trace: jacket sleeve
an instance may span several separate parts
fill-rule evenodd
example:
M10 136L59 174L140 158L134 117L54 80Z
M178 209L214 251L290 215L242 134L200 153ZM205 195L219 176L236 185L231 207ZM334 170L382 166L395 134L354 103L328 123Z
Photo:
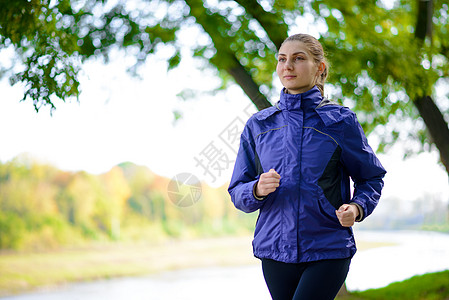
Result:
M342 150L342 161L351 178L354 182L354 192L353 197L350 202L358 204L363 210L363 215L361 221L371 214L377 205L381 195L381 191L384 185L383 178L386 172L372 149L369 145L366 137L361 126L358 122L354 112L346 123L347 127L344 132L344 138Z
M264 204L265 200L257 200L253 192L254 185L258 182L259 175L257 172L256 164L255 159L256 161L255 145L249 132L248 124L246 126L240 138L240 144L231 180L228 190L232 201L237 209L241 210L247 213L253 212L260 208Z

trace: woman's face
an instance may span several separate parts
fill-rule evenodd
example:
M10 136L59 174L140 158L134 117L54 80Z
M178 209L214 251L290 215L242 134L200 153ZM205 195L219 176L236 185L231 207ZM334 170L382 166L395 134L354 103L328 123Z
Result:
M288 41L283 44L279 50L277 67L276 70L281 82L291 95L305 92L311 89L315 85L317 77L319 73L318 67L304 44L299 41Z

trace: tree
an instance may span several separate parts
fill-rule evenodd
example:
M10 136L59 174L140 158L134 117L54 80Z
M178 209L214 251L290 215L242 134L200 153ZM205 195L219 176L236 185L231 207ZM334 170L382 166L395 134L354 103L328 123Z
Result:
M108 225L111 237L115 238L119 238L120 234L120 226L127 201L131 194L131 191L120 167L116 166L106 173L101 175L101 180L104 187L106 197L100 207L103 209L103 216L108 219L102 221Z
M107 62L109 51L115 47L129 48L133 47L139 49L136 55L138 62L144 61L147 55L153 53L158 43L172 44L175 38L174 31L169 20L162 20L163 25L159 24L150 11L139 19L143 22L148 22L152 25L139 24L131 18L131 13L135 14L136 10L130 12L125 9L126 1L121 2L108 10L106 1L87 0L82 2L73 2L69 0L52 1L48 0L20 0L16 1L0 0L0 49L9 47L13 47L17 55L17 60L22 63L21 68L15 68L15 63L8 67L2 66L0 74L10 74L10 80L12 84L22 82L25 86L25 93L22 100L32 100L37 112L43 105L48 105L55 109L55 99L65 100L71 97L79 97L79 83L77 77L82 62L91 57L103 57ZM175 52L170 61L170 65L175 65L180 53Z
M379 6L372 1L358 1L344 2L317 1L312 4L317 18L324 18L329 30L321 36L326 49L332 54L331 59L334 66L334 77L331 82L339 89L341 98L355 93L353 99L355 104L354 108L362 118L363 125L369 132L378 124L384 125L382 146L391 144L400 136L401 126L407 121L416 121L413 130L409 130L407 137L420 141L422 146L428 146L433 142L440 152L441 161L449 174L449 138L447 97L440 99L435 99L435 89L438 84L443 85L448 83L449 34L448 17L449 6L444 1L430 0L426 1L399 1L391 8ZM441 101L440 106L446 110L441 111L435 100Z
M103 57L107 62L109 50L117 48L126 49L136 57L136 65L143 63L148 55L155 53L160 45L169 45L163 49L169 51L168 68L176 67L181 59L180 46L177 42L177 35L187 26L199 28L208 39L206 43L200 39L193 45L190 54L204 60L220 74L225 87L230 78L239 85L259 110L271 105L268 99L279 93L273 90L272 80L275 66L274 56L281 43L294 27L298 17L306 14L314 17L316 24L324 24L328 29L321 33L320 40L327 50L332 67L330 82L332 86L330 96L341 101L356 111L365 130L369 133L377 127L382 137L381 150L403 136L399 127L407 121L412 128L407 131L408 136L420 142L421 150L433 144L440 150L441 161L449 173L449 130L447 121L449 106L442 102L448 99L435 99L435 87L448 81L449 33L448 6L443 0L413 1L395 1L393 7L386 7L384 1L364 1L360 0L340 1L295 1L291 0L261 1L153 0L120 1L111 7L106 1L85 0L82 4L63 0L52 2L47 0L15 1L0 0L0 47L14 47L23 64L23 70L10 69L12 82L23 82L27 88L23 99L31 99L37 111L43 105L55 106L53 101L79 95L79 88L76 76L82 62L91 57Z
M87 227L92 227L91 222L95 207L95 203L97 200L97 194L95 188L95 178L91 175L84 172L79 172L74 174L72 179L59 195L58 203L60 211L71 224L80 225Z

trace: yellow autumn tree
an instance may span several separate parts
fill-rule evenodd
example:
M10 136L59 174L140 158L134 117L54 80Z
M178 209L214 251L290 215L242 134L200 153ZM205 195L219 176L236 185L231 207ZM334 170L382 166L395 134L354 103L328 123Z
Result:
M127 201L131 194L131 191L125 178L122 170L120 167L116 166L106 173L101 175L100 179L104 188L104 198L100 200L97 207L102 215L103 222L107 227L112 238L117 239L120 237L120 225Z

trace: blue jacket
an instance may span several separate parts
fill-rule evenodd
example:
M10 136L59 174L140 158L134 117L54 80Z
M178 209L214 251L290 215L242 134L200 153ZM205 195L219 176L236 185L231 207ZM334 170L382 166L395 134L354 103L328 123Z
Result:
M311 261L352 257L356 251L352 228L341 226L335 212L343 203L357 203L363 211L363 219L372 213L380 198L385 170L369 145L355 114L349 109L323 98L318 88L315 87L305 93L293 95L282 92L280 100L276 105L258 112L248 119L240 139L240 145L228 191L236 208L248 213L259 210L254 236L253 245L254 255L259 258L266 258L289 263L307 262ZM281 175L279 187L261 200L256 199L253 189L261 173L268 172L272 167ZM351 199L350 176L354 182L354 193Z

